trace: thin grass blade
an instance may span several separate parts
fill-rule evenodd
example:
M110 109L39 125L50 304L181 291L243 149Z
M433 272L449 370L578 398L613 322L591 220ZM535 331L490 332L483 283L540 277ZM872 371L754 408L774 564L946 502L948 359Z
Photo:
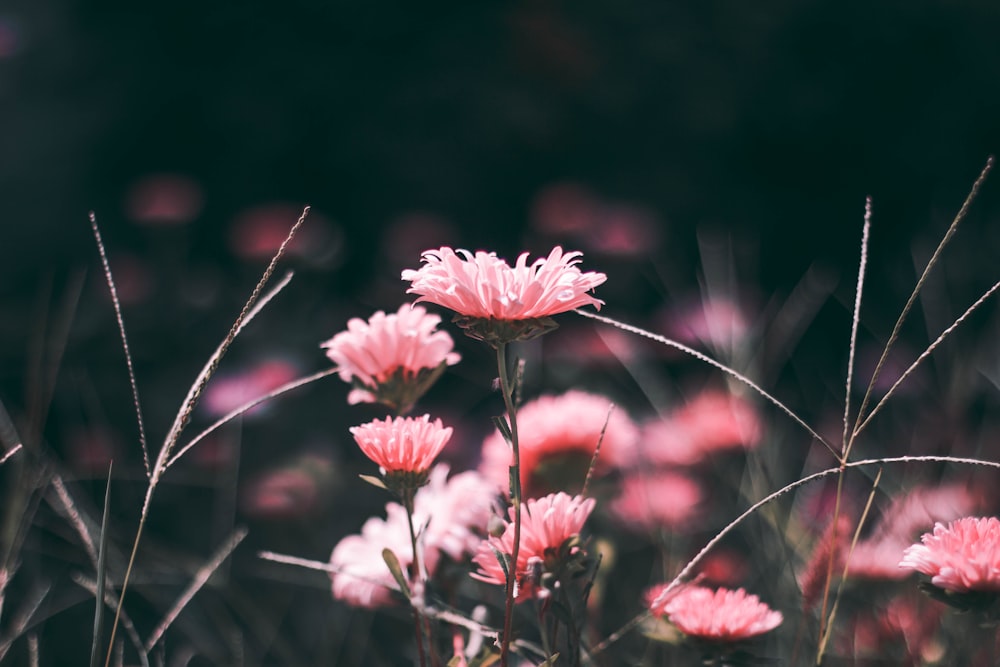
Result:
M108 520L110 505L110 492L113 461L109 466L99 539L99 548L97 557L96 580L95 611L90 666L95 667L99 666L101 639L103 633L105 605L102 594L106 587L107 562L106 557L109 538L108 533Z

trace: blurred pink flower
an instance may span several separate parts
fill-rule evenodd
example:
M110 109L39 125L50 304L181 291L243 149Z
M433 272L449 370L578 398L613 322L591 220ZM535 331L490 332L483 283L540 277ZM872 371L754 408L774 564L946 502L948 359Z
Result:
M515 570L517 585L515 595L518 602L544 595L546 591L541 585L540 574L556 572L566 559L579 553L579 547L572 543L572 538L577 537L595 505L595 500L560 492L536 499L528 499L523 506L520 547ZM510 521L500 537L491 537L481 542L473 561L480 568L470 576L484 582L499 585L506 585L506 576L494 550L509 557L513 552L515 510L512 506L509 510Z
M750 325L740 305L725 297L719 297L705 300L700 300L673 308L662 316L661 320L668 334L687 344L704 343L713 349L730 350L744 339L749 332Z
M772 610L756 596L748 594L742 587L734 590L722 588L716 590L696 585L684 585L658 605L653 605L666 585L660 585L647 592L646 598L652 614L667 616L670 622L687 635L711 641L728 642L744 640L771 631L783 622L783 617L780 612Z
M351 428L350 432L365 455L378 465L386 473L402 472L407 473L422 473L428 470L435 459L451 436L452 428L444 427L440 419L430 421L430 416L426 414L418 418L401 418L377 420Z
M367 321L356 318L349 320L347 330L339 333L321 345L330 359L338 366L340 379L357 387L348 397L350 403L381 402L398 409L406 410L430 387L446 366L457 364L461 357L453 351L454 342L447 332L435 330L441 320L438 315L428 314L423 307L403 304L396 313L388 314L379 310Z
M207 386L201 402L201 407L213 417L221 417L249 402L262 396L286 383L294 380L298 372L295 364L280 358L266 359L235 372L216 376ZM244 417L263 414L269 405L265 402L244 413Z
M441 464L430 470L428 484L416 492L413 517L414 525L420 533L418 540L423 568L432 577L443 553L457 561L474 552L482 541L491 510L492 495L484 490L483 482L475 472L464 472L448 478L448 466ZM372 518L365 523L360 534L343 538L334 549L330 562L339 570L331 575L334 597L357 606L370 607L384 606L392 602L392 591L398 587L382 557L382 550L388 548L394 551L405 573L412 562L412 552L405 508L397 503L387 503L386 519Z
M330 564L337 569L331 575L333 597L355 606L371 608L386 606L394 601L392 591L398 591L398 586L382 556L383 549L390 549L396 556L404 573L408 572L413 559L406 512L401 505L390 503L387 507L387 519L372 517L365 522L359 535L350 535L342 539L332 551ZM420 562L429 572L436 566L436 552L426 550Z
M543 494L548 491L564 488L574 484L582 486L589 465L600 440L601 446L597 468L604 470L631 462L639 431L622 407L616 406L609 412L613 404L608 398L575 390L558 396L542 396L523 405L517 413L522 488L526 496ZM480 470L503 489L507 487L511 453L510 448L498 430L484 440Z
M996 517L980 518L966 517L951 522L946 526L940 522L935 525L932 533L925 533L921 538L921 544L912 545L905 550L899 567L917 571L930 576L933 585L951 592L962 593L973 591L1000 591L1000 522Z
M137 223L153 226L179 225L189 223L196 219L203 207L204 198L201 188L196 181L186 175L165 173L149 175L132 184L126 197L125 208L126 215Z
M719 391L710 390L702 393L677 409L669 417L650 422L643 430L642 441L642 451L645 459L658 463L670 465L693 465L720 451L735 449L751 449L758 445L762 436L762 425L757 412L749 402L742 398Z
M693 479L681 473L672 471L658 471L650 473L642 471L629 473L623 480L621 493L611 504L611 511L628 525L648 530L664 527L677 528L685 525L694 517L703 498L702 488Z
M564 253L557 245L546 258L540 258L527 265L528 252L519 256L513 268L493 253L479 251L474 254L466 250L443 247L423 253L423 266L418 270L403 270L402 279L412 284L406 292L419 295L418 302L427 301L451 309L466 320L462 325L471 336L494 344L533 337L555 327L547 318L588 304L599 308L604 303L586 293L606 281L606 274L592 272L582 273L577 267L581 252Z

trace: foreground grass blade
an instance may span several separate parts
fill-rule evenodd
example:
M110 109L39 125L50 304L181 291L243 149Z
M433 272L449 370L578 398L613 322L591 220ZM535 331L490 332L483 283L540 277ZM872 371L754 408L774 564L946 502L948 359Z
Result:
M90 667L97 667L100 663L100 653L101 639L103 632L105 606L103 596L106 584L106 573L107 567L106 558L108 542L108 521L110 502L111 477L113 466L113 461L109 465L102 517L96 573L97 575L95 601L95 610L93 636L90 663Z

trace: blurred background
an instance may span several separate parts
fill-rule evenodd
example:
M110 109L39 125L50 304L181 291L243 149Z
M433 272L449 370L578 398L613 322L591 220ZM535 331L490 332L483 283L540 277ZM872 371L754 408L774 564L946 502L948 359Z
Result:
M420 251L442 245L494 250L512 260L519 252L546 253L556 243L585 252L583 267L610 275L600 291L609 315L668 333L680 309L721 294L760 332L795 294L793 345L754 362L765 378L813 379L806 391L782 395L813 419L840 402L865 197L874 197L871 272L862 319L862 344L884 341L917 275L1000 138L1000 6L993 2L658 2L557 1L232 3L8 0L0 11L0 398L27 441L39 442L79 484L80 496L100 497L108 458L117 459L116 511L126 541L143 491L130 395L121 350L87 215L96 212L120 289L150 438L158 444L192 379L228 328L276 246L307 203L313 210L285 264L296 278L234 347L195 421L203 425L248 397L327 364L318 344L374 309L395 310L406 297L399 270L418 266ZM364 470L345 429L378 413L345 406L346 387L333 378L253 415L196 451L152 520L153 543L207 553L235 524L250 522L253 545L325 560L336 540L386 501L375 489L358 491L353 469ZM914 324L910 358L996 279L999 189L995 178L986 185L932 286L935 299ZM446 378L430 405L469 422L468 442L477 444L496 408L489 387L491 357L474 344L459 340L465 362ZM535 379L537 389L564 389L585 380L557 364ZM622 371L590 384L656 403ZM48 534L36 552L64 565L70 549ZM475 464L475 446L452 454L455 465ZM596 355L583 346L570 361Z

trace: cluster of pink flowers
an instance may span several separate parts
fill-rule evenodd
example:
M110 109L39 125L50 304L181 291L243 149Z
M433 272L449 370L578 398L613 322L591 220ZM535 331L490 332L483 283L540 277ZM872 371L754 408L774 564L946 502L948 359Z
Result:
M783 622L782 613L773 610L756 596L749 594L742 588L733 590L722 588L716 590L696 585L683 585L665 596L661 595L668 585L664 584L652 588L647 593L648 607L654 615L667 617L669 621L688 636L710 641L733 642L748 639L773 630Z
M565 493L561 492L524 502L520 548L514 569L517 585L516 600L520 602L546 594L541 579L544 574L556 572L566 560L576 554L578 548L573 542L579 535L586 520L594 508L596 502L593 498L572 497ZM515 509L510 508L510 520L502 535L483 540L473 560L480 570L471 575L478 580L503 586L507 581L504 568L497 559L497 552L509 557L513 551Z

